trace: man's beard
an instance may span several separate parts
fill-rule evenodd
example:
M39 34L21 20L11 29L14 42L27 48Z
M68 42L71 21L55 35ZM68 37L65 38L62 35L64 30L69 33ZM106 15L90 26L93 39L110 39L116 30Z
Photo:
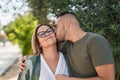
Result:
M58 42L58 43L62 43L65 42L65 37L64 37L61 39L57 38L56 32L55 34L56 38Z

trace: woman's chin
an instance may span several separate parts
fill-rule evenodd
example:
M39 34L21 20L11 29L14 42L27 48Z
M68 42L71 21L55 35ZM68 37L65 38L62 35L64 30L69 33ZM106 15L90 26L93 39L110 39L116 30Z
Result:
M52 41L47 44L50 45L50 46L56 44L56 42L52 42Z
M50 38L46 40L46 42L51 44L52 42L52 44L57 42L56 41L56 40L52 38Z
M46 47L50 47L56 45L56 42L54 41L47 41L45 45L43 46Z

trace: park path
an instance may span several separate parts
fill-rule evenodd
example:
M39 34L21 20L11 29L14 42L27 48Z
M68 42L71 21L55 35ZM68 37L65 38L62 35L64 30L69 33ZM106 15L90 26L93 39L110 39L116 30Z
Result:
M11 66L15 64L16 60L17 62L21 56L21 51L19 47L17 46L19 45L14 45L10 42L6 42L6 46L2 46L0 42L0 76L4 75L4 73L6 73ZM7 80L15 80L13 79L4 79ZM14 73L14 68L13 71ZM9 74L12 75L14 74ZM1 78L0 80L2 80ZM18 68L18 65L17 66Z

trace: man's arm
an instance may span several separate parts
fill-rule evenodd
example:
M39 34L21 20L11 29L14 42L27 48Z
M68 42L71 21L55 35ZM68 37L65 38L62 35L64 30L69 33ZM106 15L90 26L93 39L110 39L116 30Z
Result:
M96 71L97 71L98 77L86 78L78 78L72 77L68 77L64 75L56 75L56 80L115 80L115 75L114 64L105 64L107 65L103 65L95 67Z

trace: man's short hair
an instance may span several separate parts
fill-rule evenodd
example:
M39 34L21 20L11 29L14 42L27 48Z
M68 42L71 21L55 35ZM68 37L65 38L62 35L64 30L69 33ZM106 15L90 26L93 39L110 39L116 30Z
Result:
M63 12L57 15L57 18L61 17L67 14L71 14L72 15L79 21L78 16L77 18L76 14L73 13L68 11L64 11L66 12Z

